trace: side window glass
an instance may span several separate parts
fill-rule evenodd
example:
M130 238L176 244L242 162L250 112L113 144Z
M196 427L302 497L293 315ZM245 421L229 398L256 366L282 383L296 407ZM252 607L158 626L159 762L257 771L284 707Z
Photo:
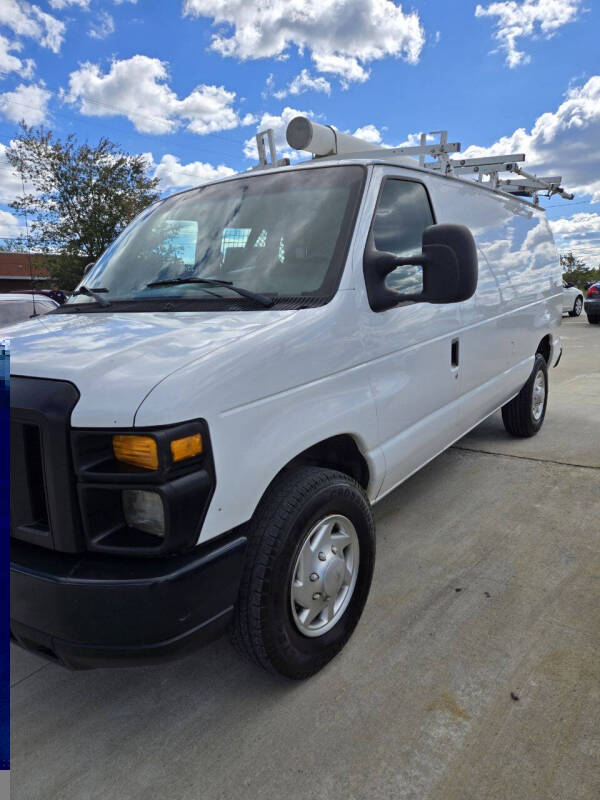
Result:
M426 190L422 184L404 180L389 179L385 182L375 215L373 226L374 243L377 250L392 253L399 256L412 256L421 252L423 230L434 222ZM400 266L386 277L386 286L394 290L409 293L420 293L423 288L421 266Z

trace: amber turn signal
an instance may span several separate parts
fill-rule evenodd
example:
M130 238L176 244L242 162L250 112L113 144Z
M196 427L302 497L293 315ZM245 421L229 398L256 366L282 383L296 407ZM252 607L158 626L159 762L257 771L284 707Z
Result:
M152 470L158 469L158 453L156 440L150 436L136 435L115 435L113 438L113 450L115 458L122 462Z
M203 449L203 442L201 434L196 434L171 441L170 445L173 462L177 462L194 457L202 453Z

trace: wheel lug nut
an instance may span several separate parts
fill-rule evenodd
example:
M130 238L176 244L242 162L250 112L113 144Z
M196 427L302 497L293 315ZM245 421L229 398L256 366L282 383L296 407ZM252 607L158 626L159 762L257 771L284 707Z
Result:
M319 577L317 573L313 572L310 576L310 581L315 582L313 581L317 581Z
M318 555L319 560L324 561L326 560L326 556L324 552L320 551Z
M321 598L321 593L319 592L315 592L312 596L313 600L320 600Z
M335 556L336 553L337 555L338 549L334 544L331 548L332 552Z

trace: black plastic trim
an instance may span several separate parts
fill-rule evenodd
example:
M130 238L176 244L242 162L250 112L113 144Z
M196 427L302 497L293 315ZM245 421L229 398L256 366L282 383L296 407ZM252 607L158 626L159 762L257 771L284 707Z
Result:
M122 483L128 481L159 484L171 479L205 467L212 473L212 448L207 424L203 418L191 421L162 426L139 428L73 428L71 435L73 450L73 460L79 480L83 482ZM113 454L112 440L114 435L135 435L150 436L156 440L159 461L158 470L150 470L118 461ZM203 452L199 455L178 463L172 461L170 450L170 441L201 433L203 441Z
M558 367L559 364L562 358L563 352L563 348L561 347L559 355L553 366L554 366L554 368Z
M85 536L88 550L126 555L144 555L154 556L187 550L195 546L216 486L216 480L210 435L205 420L200 419L166 426L128 429L72 429L73 460L78 471L78 482L77 486ZM161 538L127 527L122 509L121 492L125 489L152 490L161 496L165 513L165 536ZM112 437L119 434L152 436L156 440L159 457L159 468L153 471L117 462L112 451ZM203 453L180 464L171 462L170 441L200 432L203 438Z
M11 379L11 424L14 434L19 434L11 448L11 536L43 546L67 552L76 552L83 549L83 535L76 494L70 440L70 420L72 411L79 399L79 392L71 382L13 375ZM45 526L43 520L23 519L29 512L27 494L27 479L23 471L27 467L19 453L21 445L19 441L23 426L31 426L39 430L39 444L47 518Z
M13 542L11 550L11 634L20 645L74 668L97 666L121 666L173 657L214 638L224 631L231 618L237 597L246 550L246 537L234 532L208 543L185 555L148 559L124 559L97 554L70 557L20 542Z

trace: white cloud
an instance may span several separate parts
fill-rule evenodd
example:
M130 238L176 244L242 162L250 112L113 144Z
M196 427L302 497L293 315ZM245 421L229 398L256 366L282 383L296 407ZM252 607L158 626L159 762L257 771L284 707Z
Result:
M44 123L48 120L48 112L47 105L52 93L41 84L19 84L14 91L0 94L0 115L4 115L9 120L16 123L23 119L27 125L36 125Z
M329 96L331 92L331 84L324 77L313 77L307 69L303 69L290 83L286 89L273 92L274 97L281 99L289 95L298 95L307 91L313 91L325 93ZM269 77L272 83L272 74ZM267 86L270 80L267 79Z
M510 135L501 138L489 147L470 146L460 157L473 157L523 152L526 156L525 169L540 175L562 175L565 188L578 194L593 196L594 200L600 200L600 85L600 75L594 75L582 86L570 88L564 100L555 111L546 112L538 117L530 131L520 127Z
M0 24L9 27L16 35L35 38L39 44L50 49L55 53L59 52L63 40L66 27L64 23L51 15L41 10L39 6L30 4L21 0L0 0Z
M275 82L273 73L270 73L267 78L265 82L265 86L260 95L265 99L273 93Z
M268 129L273 129L275 144L278 151L278 157L288 157L292 159L299 157L298 152L290 150L286 140L286 131L288 123L296 116L307 116L313 119L314 115L309 111L302 111L286 106L279 116L267 113L263 114L257 126L257 132ZM245 156L250 159L257 160L258 156L255 137L253 136L245 141L244 150Z
M563 236L584 235L594 234L600 238L600 215L596 213L584 212L578 212L572 216L557 219L550 222L554 234Z
M582 9L581 0L511 0L503 0L499 2L492 2L488 6L476 5L475 17L497 17L493 38L499 42L499 48L505 52L507 65L511 68L530 62L530 56L517 48L517 39L539 37L549 39L564 25L577 19Z
M91 0L48 0L51 7L57 10L61 10L69 6L77 6L83 9L88 9L90 4Z
M326 53L324 54L313 54L313 56L317 70L339 76L341 80L343 88L348 88L349 83L354 82L364 82L368 79L370 74L354 57L335 53Z
M158 164L155 164L150 156L154 170L154 177L160 178L160 190L165 191L173 189L180 189L192 186L200 185L209 181L229 176L235 173L235 170L222 164L217 166L207 163L198 161L182 164L176 156L169 154L164 154Z
M364 67L367 63L387 57L401 58L409 63L418 62L425 38L417 11L405 13L400 5L390 0L338 0L334 3L321 0L273 0L267 3L249 3L245 0L184 0L183 13L188 16L211 18L219 27L212 38L211 49L225 56L234 56L242 60L285 56L290 46L295 45L301 52L308 48L319 71L336 74L346 81L365 80L368 74Z
M357 128L352 135L371 143L374 145L378 145L382 144L382 136L379 130L372 124L367 124L367 125Z
M6 164L6 155L7 145L0 143L0 177L0 203L8 204L14 201L17 196L23 193L23 185L19 176L10 166ZM26 185L26 190L31 189Z
M49 0L49 4L53 9L62 10L70 6L78 7L84 10L89 10L92 0ZM138 0L113 0L114 5L120 5L125 3L136 4Z
M160 134L173 133L183 125L192 133L202 134L231 129L241 125L251 124L253 120L250 114L241 119L233 106L236 96L235 92L229 92L222 86L200 84L188 95L180 100L167 83L168 75L166 63L143 55L137 55L125 60L113 60L109 72L104 74L98 65L87 62L69 75L69 89L60 93L65 101L78 107L81 113L88 116L126 116L140 133Z
M549 221L558 247L561 253L572 251L576 256L583 258L587 266L593 266L600 265L600 213L580 212L571 216Z
M12 42L0 33L0 79L11 72L15 72L24 78L31 78L35 67L35 62L30 58L23 60L13 54L22 51L22 44L17 41Z
M18 218L14 214L0 209L0 239L5 238L18 236L24 232L23 226Z
M374 124L366 124L353 131L352 135L367 141L376 146L380 146L386 148L394 148L418 146L420 143L421 133L410 133L405 141L392 143L384 142L383 139L384 134ZM433 142L435 137L428 134L427 137L428 142ZM385 126L382 131L389 133Z
M88 31L88 35L92 38L101 40L106 38L115 31L115 25L113 17L105 11L101 11L98 16L95 22L92 23Z

